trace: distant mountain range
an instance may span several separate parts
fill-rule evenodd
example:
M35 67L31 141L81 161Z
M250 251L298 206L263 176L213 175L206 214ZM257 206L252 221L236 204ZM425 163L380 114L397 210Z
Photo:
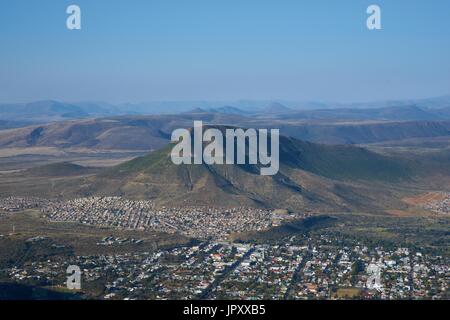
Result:
M231 105L224 105L212 108L208 107L200 108L191 108L186 112L180 112L171 114L143 115L139 113L149 109L141 109L128 106L114 106L102 103L90 102L71 104L54 101L43 101L26 104L0 105L0 130L0 148L32 147L81 148L140 150L156 150L167 144L174 129L191 127L194 120L202 120L205 124L218 125L230 125L248 128L278 128L283 135L312 142L331 144L366 144L408 139L444 137L450 136L450 106L443 107L447 102L446 97L430 99L430 107L425 108L414 105L391 106L365 109L355 108L296 110L277 102L269 102L259 109L241 108ZM170 112L170 107L181 107L181 104L162 103ZM415 101L419 104L424 104L429 100Z
M340 108L378 108L391 107L412 106L416 106L420 108L431 109L438 109L448 107L450 107L450 95L444 95L442 96L419 99L413 99L393 100L372 102L360 103L338 104L330 104Z
M82 103L72 104L49 100L20 104L6 104L0 105L0 119L9 121L33 123L41 123L73 119L79 119L93 117L98 117L121 114L118 108L113 106L100 103Z
M450 121L349 121L339 122L295 121L291 119L278 119L250 117L232 114L203 112L199 113L185 113L177 115L129 116L106 117L108 118L61 121L43 125L34 125L16 129L0 130L0 148L35 147L80 148L142 150L153 150L161 148L169 142L173 129L192 127L194 120L202 120L205 124L220 125L231 125L249 128L278 128L283 135L307 141L331 144L363 144L417 138L443 137L450 136Z
M273 101L245 101L223 102L189 101L179 101L173 102L169 101L114 105L101 102L80 102L68 103L50 100L16 104L0 104L0 129L23 126L25 124L42 123L72 119L77 119L107 117L121 115L138 115L177 114L185 112L203 112L278 118L285 119L358 120L450 120L450 96L428 99L348 104L336 103Z
M377 120L400 121L429 120L450 120L450 106L437 109L430 109L420 108L414 105L410 105L408 106L387 107L379 108L355 109L322 109L306 111L294 111L281 113L276 116L277 119L294 119L317 120Z
M231 115L249 115L252 113L232 106L222 106L224 107L206 109L198 108L196 108L185 113L219 113Z

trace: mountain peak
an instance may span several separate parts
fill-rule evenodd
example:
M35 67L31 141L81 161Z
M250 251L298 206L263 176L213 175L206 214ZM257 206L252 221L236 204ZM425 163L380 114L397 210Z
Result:
M277 113L285 113L290 112L293 110L289 108L278 102L271 102L263 111L266 113L274 114Z

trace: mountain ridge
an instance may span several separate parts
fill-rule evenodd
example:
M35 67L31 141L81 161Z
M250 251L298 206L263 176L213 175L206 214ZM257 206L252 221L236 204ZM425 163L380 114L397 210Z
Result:
M100 149L155 150L164 147L169 141L174 129L191 127L194 120L202 120L205 124L220 125L225 125L229 124L242 127L276 129L280 129L281 134L299 139L318 143L335 144L363 144L415 138L450 136L450 121L409 121L391 122L381 121L328 123L324 122L307 122L260 120L250 117L243 117L239 115L215 113L189 113L177 115L142 116L121 116L105 118L62 121L43 125L35 125L19 128L0 130L0 148L22 148L38 146L68 148L90 147Z
M80 183L81 187L72 193L79 195L114 195L140 199L151 199L160 205L176 206L181 205L210 205L226 207L241 206L280 208L285 207L294 210L312 210L316 209L341 210L357 209L359 203L367 205L367 201L361 199L368 197L359 188L358 182L370 181L391 182L395 180L408 180L412 172L408 165L400 160L379 155L359 147L347 146L332 146L320 145L280 136L280 171L275 176L259 176L259 170L254 169L259 165L209 165L205 164L193 165L176 165L171 162L170 155L173 143L146 156L139 157L103 171L95 176L86 178ZM376 201L371 201L372 206L377 207Z

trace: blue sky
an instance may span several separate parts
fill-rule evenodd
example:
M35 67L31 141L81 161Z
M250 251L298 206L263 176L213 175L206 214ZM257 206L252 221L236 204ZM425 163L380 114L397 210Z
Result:
M425 97L450 94L450 0L345 1L325 0L139 0L42 0L38 1L0 0L0 102L22 102L44 99L54 99L67 101L98 100L113 102L134 102L156 100L206 100L273 99L335 101L343 102ZM378 4L382 10L382 31L369 31L366 27L366 8L371 4ZM66 29L66 7L71 4L80 5L82 12L82 30L70 31Z

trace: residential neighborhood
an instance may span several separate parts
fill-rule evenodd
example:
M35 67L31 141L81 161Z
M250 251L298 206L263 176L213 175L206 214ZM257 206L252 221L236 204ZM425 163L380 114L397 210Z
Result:
M207 241L192 245L148 252L107 255L77 256L65 258L56 256L42 261L35 261L20 267L12 267L5 271L10 279L20 283L61 288L65 288L66 270L69 265L78 265L82 272L82 291L87 297L105 299L239 299L243 300L264 299L278 300L291 299L448 299L450 274L448 257L427 254L421 250L403 247L394 248L368 247L356 241L353 246L341 246L339 239L323 235L315 237L293 237L287 241L269 245L247 244ZM120 240L110 238L103 241L99 246ZM46 241L43 237L29 241ZM373 274L374 265L379 274ZM129 239L125 241L139 241Z

